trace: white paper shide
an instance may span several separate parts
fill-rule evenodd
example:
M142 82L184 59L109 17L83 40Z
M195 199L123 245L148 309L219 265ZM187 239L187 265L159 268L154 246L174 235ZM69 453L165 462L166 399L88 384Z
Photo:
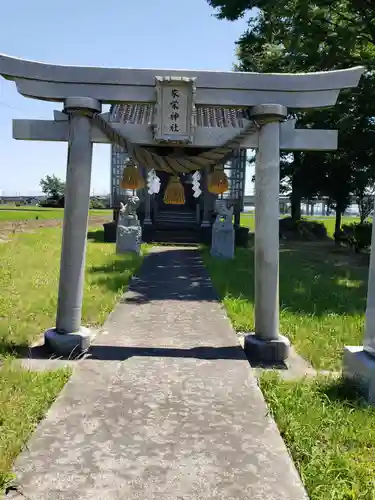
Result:
M156 173L155 169L151 169L148 173L147 178L147 186L148 194L151 195L159 193L160 189L160 185L161 183L159 178Z
M200 188L200 183L201 175L199 171L196 171L192 176L192 186L193 194L194 198L199 198L199 197L202 193L201 189Z

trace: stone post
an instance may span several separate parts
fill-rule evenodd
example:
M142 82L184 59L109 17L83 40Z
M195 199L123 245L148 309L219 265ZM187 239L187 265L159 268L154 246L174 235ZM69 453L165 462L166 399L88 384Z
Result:
M56 328L47 331L45 335L46 344L57 354L64 355L81 352L89 347L90 339L90 332L81 326L81 317L85 264L89 204L92 160L92 147L91 136L92 124L90 114L101 112L101 102L91 98L72 98L65 100L64 110L69 116L69 136L63 231L56 324Z
M144 199L144 209L145 211L143 224L146 225L150 225L152 224L151 215L151 196L148 191L147 180L148 173L147 169L143 168L143 174L145 178Z
M371 246L369 269L367 300L365 318L364 341L364 350L373 356L375 356L375 217L373 217L372 225Z
M146 225L150 225L152 224L151 215L151 196L148 192L148 188L146 186L145 191L145 215L144 222L142 222Z
M250 356L264 361L275 362L282 362L287 358L289 351L289 340L279 334L279 201L280 179L280 122L287 116L287 111L284 106L273 104L255 106L252 110L252 116L261 126L259 133L259 142L256 160L255 181L255 200L256 204L255 215L255 335L248 335L245 340L245 348Z
M210 198L211 194L208 190L208 176L209 172L208 169L204 169L203 171L202 169L202 179L201 181L203 185L203 190L202 188L204 198L203 199L203 215L201 225L201 227L210 227L209 214L209 210Z
M199 201L197 201L196 206L196 224L199 225L200 225L201 220L200 205Z
M235 227L240 227L241 221L241 209L239 203L240 202L237 202L234 207L234 223Z
M343 366L343 377L352 384L354 383L363 394L369 403L375 405L375 216L372 223L371 249L370 258L366 309L364 331L364 339L363 346L346 346L344 349Z

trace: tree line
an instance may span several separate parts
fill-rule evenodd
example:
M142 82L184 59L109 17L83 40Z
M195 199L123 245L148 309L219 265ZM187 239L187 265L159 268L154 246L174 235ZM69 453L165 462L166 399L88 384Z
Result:
M41 206L48 207L64 208L65 200L65 183L59 178L55 174L51 175L47 175L40 180L40 185L42 192L46 195L46 200L40 204ZM107 200L103 200L103 198L95 197L90 198L90 209L106 209L110 208L110 203L109 196Z

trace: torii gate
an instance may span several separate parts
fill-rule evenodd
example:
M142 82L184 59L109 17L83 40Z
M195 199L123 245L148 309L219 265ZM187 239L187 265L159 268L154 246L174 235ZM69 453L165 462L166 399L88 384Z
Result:
M337 146L337 130L295 130L295 121L285 121L288 110L316 108L335 105L340 89L356 87L365 68L360 67L330 72L298 74L271 74L178 70L128 69L62 66L39 63L0 55L0 75L15 82L19 93L26 97L63 103L63 113L56 111L53 120L13 120L13 137L17 139L68 142L68 153L62 249L56 327L46 332L45 339L51 348L61 355L75 350L84 350L89 346L90 332L81 325L81 313L91 175L92 147L93 142L105 143L125 137L137 150L136 157L149 161L149 154L144 146L169 145L175 147L216 149L211 158L229 141L229 147L257 148L256 173L255 291L255 334L247 337L246 348L267 360L282 361L288 357L289 341L279 333L279 172L280 150L335 150ZM102 103L151 103L157 106L152 125L109 124L107 114L100 115ZM243 128L213 128L196 126L196 117L202 107L243 109L251 112ZM170 124L168 101L176 88L181 96L178 125ZM246 132L252 119L259 128Z

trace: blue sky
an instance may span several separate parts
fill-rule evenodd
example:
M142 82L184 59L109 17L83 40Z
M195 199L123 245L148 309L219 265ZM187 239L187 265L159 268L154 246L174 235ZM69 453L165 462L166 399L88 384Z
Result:
M1 10L0 52L11 56L57 64L121 67L172 68L222 70L231 70L235 59L235 42L246 29L246 21L227 22L215 19L214 13L205 0L110 0L106 2L95 0L56 0L52 1L40 0L4 1ZM39 191L39 180L46 175L54 173L65 179L67 144L17 141L12 139L12 118L51 119L53 110L62 108L59 104L47 103L19 96L13 83L0 78L0 194L34 194ZM110 165L110 148L106 145L94 145L92 189L95 193L109 193Z

